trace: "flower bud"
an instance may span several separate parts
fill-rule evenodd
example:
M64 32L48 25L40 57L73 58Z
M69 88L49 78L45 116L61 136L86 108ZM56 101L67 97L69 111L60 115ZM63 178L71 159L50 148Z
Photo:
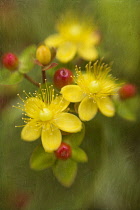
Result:
M3 64L7 69L12 71L17 69L19 63L18 58L15 54L11 53L7 53L3 55L2 58L2 62Z
M55 152L56 157L59 159L65 160L71 157L72 151L70 145L66 144L67 143L62 142L60 146Z
M53 80L54 80L54 85L58 88L62 88L63 86L71 84L73 81L72 75L73 75L71 71L65 68L60 68L62 69L59 69L55 72Z
M126 84L120 88L119 93L121 99L127 99L135 96L137 91L136 88L136 86L132 84Z
M51 53L50 49L46 46L44 45L42 45L38 47L36 51L36 58L42 65L46 65L50 63L51 59Z

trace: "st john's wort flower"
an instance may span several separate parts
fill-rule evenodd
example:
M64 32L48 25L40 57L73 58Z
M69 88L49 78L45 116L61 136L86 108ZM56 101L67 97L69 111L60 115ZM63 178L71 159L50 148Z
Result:
M54 47L57 48L57 52L56 57L60 62L66 63L73 59L77 52L79 56L85 60L91 61L96 60L98 56L98 52L95 46L99 44L100 38L100 36L98 32L97 34L97 29L91 23L91 21L85 19L80 21L80 19L75 17L75 15L71 13L69 13L60 21L59 22L56 27L57 31L58 32L52 35L51 35L45 40L45 44L50 47Z
M89 121L96 115L98 108L105 116L110 117L114 116L115 112L114 104L113 103L110 97L112 95L116 94L118 84L114 83L116 79L112 77L109 73L111 69L110 68L109 66L104 64L105 63L99 63L97 60L92 67L91 63L90 63L86 65L86 72L82 72L80 68L76 67L76 76L74 77L76 84L77 85L70 85L64 86L61 90L61 92L63 96L67 101L72 102L80 102L78 109L78 113L81 120L85 121Z
M67 132L71 133L75 133L81 130L82 128L82 124L78 117L72 114L68 113L67 112L67 108L69 104L69 102L65 100L62 96L58 96L54 94L54 90L52 86L47 87L47 85L45 89L41 89L41 93L36 92L33 96L30 94L25 93L27 94L26 100L22 99L23 103L24 103L23 106L16 107L22 109L27 117L23 118L26 124L22 130L21 134L21 138L26 141L33 141L37 139L41 136L42 144L46 152L52 152L56 150L57 150L61 143L62 139L61 130Z

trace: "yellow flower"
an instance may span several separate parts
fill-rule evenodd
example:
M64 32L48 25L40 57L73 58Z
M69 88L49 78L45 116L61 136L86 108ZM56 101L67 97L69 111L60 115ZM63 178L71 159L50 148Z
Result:
M110 117L114 116L115 112L114 104L113 103L109 96L116 94L116 90L118 86L115 82L115 78L114 78L109 74L110 70L111 70L109 66L104 64L105 63L100 63L96 62L92 67L90 62L86 67L86 73L83 73L79 67L79 70L76 66L76 72L75 81L78 85L70 85L64 86L61 90L61 92L63 96L67 101L72 102L80 102L78 109L78 113L81 120L85 121L89 121L90 120L96 115L98 108L105 116Z
M69 102L65 100L62 96L54 95L54 90L51 86L47 87L47 85L45 89L41 89L41 93L40 94L36 92L33 96L30 93L28 96L26 92L27 97L26 100L22 99L24 103L22 109L21 105L19 108L23 110L25 113L26 118L23 118L26 124L22 130L21 134L21 138L26 141L33 141L37 139L41 136L42 144L46 152L51 152L55 150L60 146L62 138L61 131L61 130L67 132L71 133L75 133L81 130L82 128L82 124L78 117L72 114L68 113L67 112L66 110L69 104Z
M80 57L81 57L86 60L91 61L97 59L98 55L97 49L95 47L99 42L100 39L99 34L97 34L95 29L89 20L84 20L79 21L75 16L75 15L71 13L65 16L64 16L63 20L58 23L57 28L58 33L51 35L47 38L46 37L45 43L47 46L59 48L57 49L57 53L56 55L57 59L64 63L66 63L73 59L77 52Z

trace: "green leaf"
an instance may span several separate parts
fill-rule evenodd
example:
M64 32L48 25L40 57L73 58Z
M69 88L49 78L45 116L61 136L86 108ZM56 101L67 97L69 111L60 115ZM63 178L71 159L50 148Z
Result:
M34 45L27 47L22 53L19 58L20 64L19 68L19 72L23 73L27 73L34 67L34 63L33 58L34 60L36 50L36 46Z
M87 154L84 152L86 151L84 151L80 148L73 148L72 151L72 159L78 162L87 162L88 160Z
M0 84L3 85L13 85L18 83L22 81L23 77L23 76L20 72L16 71L14 72L10 72L10 71L6 69L2 69L1 71L0 69Z
M37 147L32 154L30 160L30 167L35 170L42 170L50 167L54 164L56 159L54 153L49 153L45 152L42 146L41 145Z
M69 144L73 147L75 147L79 146L82 142L84 138L85 134L85 126L83 122L82 126L82 130L79 132L63 136L63 141Z
M119 101L115 102L116 104L116 111L118 114L118 115L127 120L134 121L136 120L137 116L137 112L139 104L138 98L136 96L135 98L129 99L123 101Z
M74 181L77 173L77 163L74 161L70 159L66 160L58 160L54 166L53 168L53 172L58 181L64 186L66 187L70 187Z

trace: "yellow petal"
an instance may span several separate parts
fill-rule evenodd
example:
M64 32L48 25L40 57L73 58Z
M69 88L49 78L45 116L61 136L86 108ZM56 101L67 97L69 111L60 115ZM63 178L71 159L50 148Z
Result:
M92 61L97 59L98 57L98 52L94 46L87 46L81 45L83 46L80 46L78 50L78 54L85 60Z
M39 116L40 110L43 108L45 108L45 103L42 102L39 98L31 97L27 99L24 106L24 109L28 116L32 118L38 118Z
M84 93L83 93L81 88L77 85L66 85L68 86L64 86L61 90L61 93L66 100L72 102L80 102L84 97Z
M68 42L63 43L60 47L59 47L57 51L56 58L63 63L66 63L73 59L76 53L77 49L76 45L73 45L75 44Z
M89 121L90 120L96 115L97 111L97 104L93 101L94 100L88 97L85 97L80 104L78 109L78 113L81 120L85 121Z
M26 141L33 141L39 138L41 134L41 127L40 129L34 121L34 123L30 122L31 123L26 124L24 128L22 129L21 134L21 138Z
M42 145L43 145L45 151L48 152L52 152L56 150L57 150L61 143L62 138L60 130L58 128L51 124L50 127L51 128L45 127L43 128L41 137L42 141Z
M54 34L45 39L45 41L44 41L47 46L52 47L58 47L63 41L62 35L61 37L59 34Z
M61 96L57 96L51 103L49 107L51 109L49 110L54 110L55 113L55 109L58 113L58 110L61 112L67 108L70 103L71 102L69 102L66 100Z
M97 101L98 108L99 108L102 113L103 114L108 117L110 117L114 116L115 112L114 104L113 104L112 100L108 97L104 98L103 98Z
M78 117L72 114L68 113L61 113L57 115L55 120L54 121L55 125L60 129L63 131L71 133L74 133L80 131L82 128L82 124Z
M89 35L86 41L86 45L92 46L90 45L98 45L101 39L101 35L99 31L95 31Z

